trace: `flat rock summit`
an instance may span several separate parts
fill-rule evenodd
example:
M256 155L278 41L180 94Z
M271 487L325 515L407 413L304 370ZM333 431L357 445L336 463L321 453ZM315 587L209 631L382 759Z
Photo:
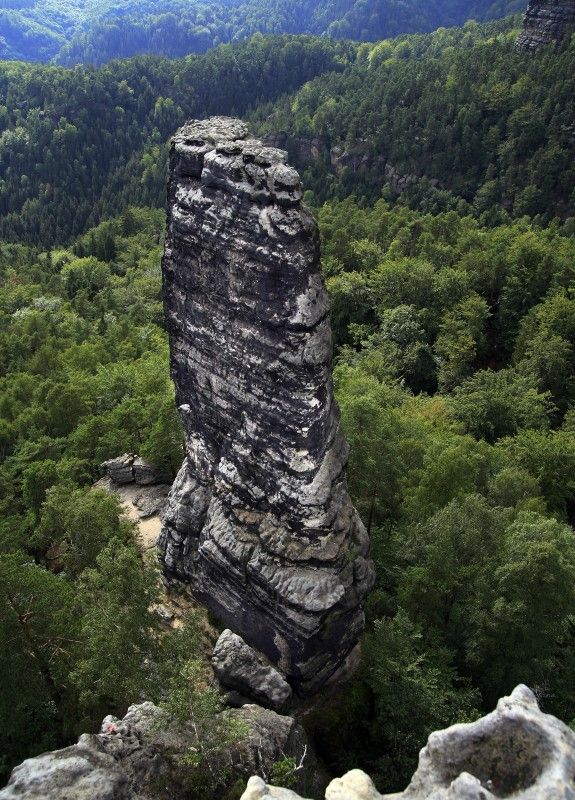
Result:
M313 692L340 668L357 643L365 622L361 604L375 580L367 533L349 498L345 471L348 453L332 388L332 342L326 293L320 271L319 235L315 221L302 203L303 191L298 173L287 164L287 153L249 137L247 126L241 120L218 117L186 124L172 141L168 195L168 225L163 266L165 305L177 402L185 431L187 455L170 494L159 545L160 560L167 579L183 583L232 630L265 655L300 693Z

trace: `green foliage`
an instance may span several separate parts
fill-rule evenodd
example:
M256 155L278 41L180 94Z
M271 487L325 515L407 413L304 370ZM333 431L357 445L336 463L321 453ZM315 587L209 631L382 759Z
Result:
M69 677L77 690L79 711L84 712L93 727L107 713L122 713L126 706L126 698L137 698L149 690L150 676L147 661L154 656L158 623L150 607L157 598L158 591L153 570L143 564L135 542L112 538L97 556L94 567L84 570L78 583L78 606L81 616L82 652Z
M3 730L2 755L0 762L4 770L9 770L13 764L27 755L34 755L58 744L69 723L69 715L74 699L67 677L81 644L77 618L74 613L74 590L70 584L34 563L21 552L0 554L0 633L3 644L0 655L0 669L2 684L0 704L0 718Z
M161 706L170 717L192 726L195 734L195 744L186 754L178 759L179 768L188 773L186 781L191 798L202 798L225 785L229 778L230 766L228 750L246 735L247 727L243 720L237 719L224 711L222 697L218 689L209 684L209 670L204 662L197 659L189 659L180 664L178 675L174 673L165 699Z
M182 443L167 366L167 346L161 322L159 254L158 241L164 221L161 213L132 207L123 218L90 231L73 246L83 257L68 251L41 253L29 248L0 245L0 406L2 415L0 476L2 519L0 526L0 634L6 645L0 657L0 681L3 687L0 720L4 733L0 757L2 776L24 757L68 743L82 731L94 729L110 710L121 714L144 694L158 698L164 653L176 671L185 659L169 635L160 642L157 617L149 611L156 598L157 575L144 564L137 549L134 525L122 516L117 498L90 488L102 459L128 450L142 452L174 475L182 460ZM109 261L99 261L93 253L107 243ZM198 641L188 636L185 657L189 659Z
M69 484L64 483L52 487L47 494L41 513L40 519L30 543L32 547L43 553L52 545L57 544L63 551L63 566L69 576L75 578L86 569L95 566L102 551L113 541L126 545L135 539L135 529L133 524L121 517L121 507L118 499L102 491L79 489L71 489Z
M336 294L332 318L338 345L335 384L345 432L352 447L348 472L352 497L370 530L378 583L367 604L370 631L366 643L359 716L341 742L334 733L343 723L325 716L313 731L323 756L339 771L360 765L375 776L381 791L404 789L429 731L489 710L520 681L535 687L546 709L570 720L575 712L573 645L575 539L572 526L575 521L572 268L575 241L555 225L543 229L524 221L489 227L457 213L425 214L379 201L371 209L349 199L325 204L319 211L328 288Z
M303 170L304 183L316 201L331 198L343 199L352 193L373 202L383 191L389 199L402 193L402 201L415 208L434 212L467 209L487 224L497 225L511 216L519 218L525 215L548 221L556 217L567 219L574 216L575 144L569 132L574 113L575 45L567 39L558 52L552 47L533 57L513 50L517 31L509 21L439 30L429 36L417 35L361 46L357 58L340 74L326 73L276 103L272 111L267 107L255 111L259 129L264 133L281 131L296 165ZM525 285L517 284L517 290L526 301L537 273Z
M503 369L496 372L489 370L476 372L472 377L456 388L453 394L454 414L465 426L466 430L478 438L482 438L491 443L505 436L512 436L522 429L545 429L548 425L552 407L549 402L549 393L539 393L531 374L521 375L510 369Z
M259 36L243 44L227 44L201 56L170 60L150 56L113 62L97 70L88 66L68 69L0 61L0 107L6 107L4 130L0 131L0 238L50 246L68 242L107 217L117 215L132 204L164 206L168 138L186 119L214 114L243 115L257 104L269 102L327 70L340 70L356 55L356 45L324 39L286 36L272 39ZM115 261L116 236L130 236L134 233L104 225L76 242L77 261L70 261L62 275L70 297L81 303L92 298L108 280L105 265ZM96 52L105 54L100 42Z
M297 763L295 758L291 757L286 757L274 763L270 771L269 782L273 785L283 787L289 789L295 789L297 785Z
M372 749L379 755L374 758L372 768L375 778L384 776L386 787L399 790L405 787L405 776L414 770L421 744L431 732L457 722L469 721L478 715L475 706L479 696L459 680L450 663L450 653L425 641L421 628L410 621L406 613L400 610L393 619L376 621L372 634L368 637L366 657L367 682L374 695L374 715L370 730Z

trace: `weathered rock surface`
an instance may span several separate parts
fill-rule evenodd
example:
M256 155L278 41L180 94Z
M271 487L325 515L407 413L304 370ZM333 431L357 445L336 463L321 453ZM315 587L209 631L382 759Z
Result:
M286 153L249 138L247 128L239 119L215 118L185 125L173 139L170 164L168 227L163 268L166 313L177 401L186 433L187 457L172 489L158 551L167 578L188 584L197 598L250 644L263 653L302 691L313 691L338 669L357 642L365 621L360 604L373 584L373 567L368 558L368 536L349 499L344 471L348 455L332 390L332 346L327 297L320 272L318 230L313 218L301 203L303 192L298 173L286 164Z
M571 32L575 32L575 0L530 0L524 18L523 29L517 40L516 47L520 50L535 51L553 42L560 42Z
M99 735L83 735L75 746L27 760L14 769L8 786L0 792L0 800L154 800L158 799L185 800L189 797L194 768L180 761L198 742L193 726L170 722L154 704L148 702L130 708L123 720L106 717ZM251 705L224 713L242 722L245 732L240 741L215 758L221 760L215 766L216 772L229 775L227 781L232 783L255 772L267 776L274 763L288 756L300 762L303 756L306 767L299 776L301 791L321 791L321 780L317 775L317 766L303 730L292 718L278 715L272 711ZM212 796L206 791L206 800Z
M170 480L170 476L163 473L152 463L134 454L125 454L116 458L103 462L100 466L100 470L101 474L110 478L113 483L120 485L124 485L134 483L141 486L148 486L165 482Z
M575 796L575 733L557 719L540 711L533 693L526 686L518 686L511 696L500 700L495 711L474 723L456 725L443 731L431 734L426 747L421 751L419 765L408 788L401 794L379 795L368 775L355 769L340 779L332 781L325 793L326 800L493 800L510 796L517 800L573 800ZM241 800L299 800L298 795L269 786L260 778L253 777Z
M292 689L279 672L262 661L251 647L245 643L243 639L229 630L225 630L219 638L213 651L212 664L215 674L223 688L233 690L242 696L247 697L265 707L280 711L286 708L292 696Z

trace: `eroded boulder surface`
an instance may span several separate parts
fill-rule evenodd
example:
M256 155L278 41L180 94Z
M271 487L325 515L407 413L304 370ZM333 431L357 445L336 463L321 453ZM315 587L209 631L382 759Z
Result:
M368 557L368 536L348 496L345 471L348 454L332 389L332 346L327 297L320 271L318 230L312 216L301 203L303 192L298 173L286 163L286 153L250 138L245 123L225 117L187 123L172 142L168 196L168 226L163 267L165 305L176 397L186 435L187 456L171 491L158 548L166 578L188 584L196 597L248 643L267 656L299 691L312 692L335 673L356 645L364 624L362 602L373 583L373 566Z
M553 42L557 43L561 41L570 33L575 31L575 0L530 0L524 18L523 29L517 40L516 46L518 50L535 51Z
M13 770L9 783L0 793L0 800L161 800L187 800L190 796L190 787L197 784L196 774L198 769L187 760L198 744L195 725L178 723L170 719L154 704L148 702L130 707L122 721L110 716L105 719L98 735L83 734L76 745L27 760ZM251 773L269 774L274 764L289 756L305 766L297 775L300 791L320 792L322 784L317 765L303 730L293 719L254 705L248 705L243 708L222 712L240 724L241 735L238 741L212 756L214 774L222 778L219 788L216 784L213 792L205 789L206 800L217 797L237 780L246 780Z
M223 632L217 642L212 655L212 666L222 688L231 690L264 706L279 711L283 710L287 707L292 696L292 689L279 672L271 666L264 663L250 646L245 643L243 639L228 629Z
M495 711L474 723L455 725L443 731L432 733L425 748L421 751L419 765L408 788L404 792L390 795L380 795L369 777L359 770L353 770L342 778L332 781L325 793L326 800L493 800L511 797L515 800L575 800L575 733L559 720L540 711L535 696L526 686L518 686L511 696L500 700ZM268 785L259 777L252 777L241 800L300 800L297 794Z

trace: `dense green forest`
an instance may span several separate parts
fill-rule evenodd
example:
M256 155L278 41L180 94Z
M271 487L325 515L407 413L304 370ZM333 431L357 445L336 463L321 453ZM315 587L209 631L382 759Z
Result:
M559 53L549 49L535 58L514 52L515 32L504 22L481 27L472 25L427 36L411 36L360 48L357 59L343 73L322 76L307 84L296 94L260 110L258 129L265 134L283 134L294 161L304 169L304 183L318 201L330 196L344 197L351 192L375 201L389 174L407 178L407 194L416 209L455 209L461 199L465 209L496 223L508 216L538 215L546 221L571 216L575 213L575 43L568 41ZM310 157L310 141L317 151Z
M355 45L315 38L276 37L256 37L241 46L225 45L207 54L174 61L150 57L114 62L100 69L43 67L0 61L0 238L48 245L66 242L103 217L118 214L127 203L164 205L167 150L166 140L188 117L216 114L244 114L258 103L272 100L325 71L340 70L355 54Z
M203 52L216 45L246 38L257 32L268 34L310 34L371 41L404 33L430 31L438 27L463 24L467 19L487 20L523 10L524 3L520 0L437 0L430 2L419 0L222 0L213 3L202 0L121 0L75 0L67 4L56 0L7 0L0 11L0 58L75 64L80 63L101 64L113 58L128 57L139 54L156 54L174 57Z
M66 743L143 696L164 704L180 694L199 644L194 619L182 635L161 635L150 607L157 599L157 577L138 551L134 530L112 497L90 489L102 459L135 451L174 474L182 457L182 439L173 399L161 300L160 261L163 242L166 139L186 117L223 113L249 115L259 131L284 142L303 167L307 196L319 219L336 350L335 387L351 452L349 479L353 499L370 529L378 579L368 603L362 665L354 681L305 719L315 746L333 772L365 767L383 792L404 788L429 731L481 715L520 681L536 690L543 709L575 723L575 174L575 41L530 57L513 52L516 19L363 45L310 37L262 37L175 61L150 57L113 62L100 69L0 63L0 640L1 778L23 757ZM386 166L412 177L401 195Z
M128 204L163 205L167 137L186 118L217 113L251 115L256 128L273 138L283 134L315 203L352 192L373 202L387 183L387 167L421 178L406 189L413 208L439 210L461 207L496 222L507 216L540 215L545 219L572 216L575 142L572 132L575 90L575 48L567 43L560 53L544 53L536 59L513 52L514 23L507 21L364 45L301 37L256 37L242 45L226 45L202 55L174 61L150 57L110 63L101 69L47 67L4 62L0 67L0 238L44 245L63 244L103 218L116 215ZM333 166L330 151L337 146L368 159L355 169L343 158ZM299 152L310 143L320 142L317 157L304 161Z

